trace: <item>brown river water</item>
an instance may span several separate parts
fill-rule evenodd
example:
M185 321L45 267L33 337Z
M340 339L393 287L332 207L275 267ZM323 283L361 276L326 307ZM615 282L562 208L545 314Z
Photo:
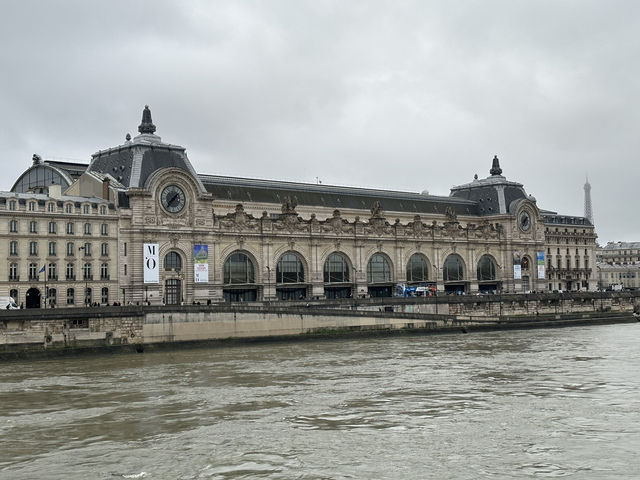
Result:
M364 338L282 343L251 344L148 353L75 357L0 363L0 478L5 479L325 479L425 479L530 478L621 479L640 478L640 323L603 326L461 334Z

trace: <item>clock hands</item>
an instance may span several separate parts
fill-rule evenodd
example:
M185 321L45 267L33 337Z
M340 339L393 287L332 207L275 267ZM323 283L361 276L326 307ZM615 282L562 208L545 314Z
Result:
M174 185L170 185L163 190L162 195L162 204L166 210L172 213L177 213L182 210L185 204L185 195L183 191L178 187Z
M180 196L180 194L178 193L176 193L167 201L168 205L173 205L175 200L179 198Z

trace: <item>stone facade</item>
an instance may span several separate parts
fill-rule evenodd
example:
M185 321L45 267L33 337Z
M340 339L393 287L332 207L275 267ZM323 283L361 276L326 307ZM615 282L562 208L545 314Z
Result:
M616 288L631 289L640 289L640 242L610 242L603 247L598 247L596 251L597 261L597 272L599 288L604 290Z
M15 297L17 303L26 306L80 306L86 303L106 303L118 297L118 239L119 220L118 213L107 200L93 197L52 196L44 194L0 192L0 256L5 259L0 270L0 295Z
M89 165L65 164L38 159L13 187L15 191L0 193L0 252L7 259L0 270L0 295L17 294L17 303L25 303L27 290L44 292L43 276L28 279L30 269L57 261L58 279L52 278L46 289L56 288L56 305L77 305L85 302L67 302L60 296L64 290L91 288L91 303L182 303L284 299L392 296L399 284L450 292L509 292L594 289L595 235L593 225L582 217L565 217L539 208L536 199L526 194L522 185L505 179L496 156L488 177L452 188L451 196L441 197L415 193L237 178L196 174L183 147L164 143L156 133L147 107L137 136L118 146L95 153ZM146 279L145 244L157 249L155 279ZM73 255L45 255L41 248L50 241L57 242L59 250L71 242ZM59 278L68 264L75 262L76 280ZM84 286L79 273L89 261L93 272ZM91 257L78 260L79 248L90 242ZM40 251L32 255L25 250L29 241L38 241ZM42 230L51 221L59 223L55 234ZM35 233L27 231L32 220L41 225ZM108 265L105 278L96 279L104 263ZM18 255L11 253L13 241L21 243ZM74 234L65 233L68 222L76 224ZM11 221L19 221L19 231L11 231ZM99 255L102 242L107 244L105 256ZM11 264L17 264L17 275L12 275ZM97 295L106 287L108 296ZM201 272L196 282L195 268Z

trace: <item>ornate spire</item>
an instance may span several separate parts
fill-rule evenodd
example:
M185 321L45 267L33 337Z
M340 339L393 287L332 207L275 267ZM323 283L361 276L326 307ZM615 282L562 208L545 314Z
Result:
M142 134L154 134L156 130L155 126L152 122L151 113L148 105L145 105L142 116L142 121L137 130Z
M499 161L499 160L496 154L493 159L492 166L490 170L490 174L493 175L501 175L502 173L502 169L500 168Z

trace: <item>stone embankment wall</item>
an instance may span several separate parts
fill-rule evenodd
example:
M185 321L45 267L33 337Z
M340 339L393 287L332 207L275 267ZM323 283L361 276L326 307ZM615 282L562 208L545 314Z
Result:
M133 306L42 310L0 311L0 357L8 358L21 354L41 352L74 352L88 349L125 348L141 350L150 345L237 339L286 337L302 335L332 335L381 332L465 331L469 329L550 326L576 323L634 321L633 311L640 312L640 294L581 294L572 296L547 294L533 295L447 297L414 299L376 299L323 302L224 304L207 306L151 307Z

